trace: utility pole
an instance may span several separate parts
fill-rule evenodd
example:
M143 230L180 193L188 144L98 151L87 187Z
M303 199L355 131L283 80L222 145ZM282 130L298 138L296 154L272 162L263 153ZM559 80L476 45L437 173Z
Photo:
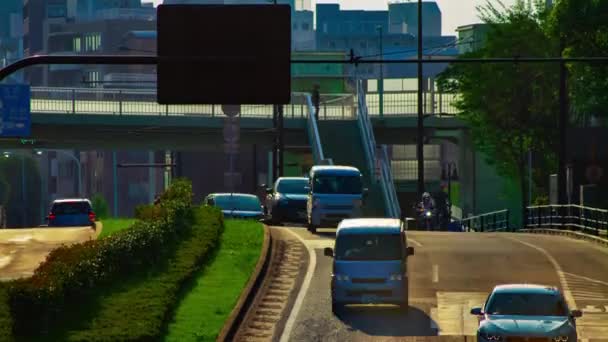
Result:
M383 119L383 108L384 110L383 101L384 86L383 71L383 66L381 63L378 68L380 68L378 84L379 102L379 117ZM380 24L377 28L379 35L379 59L382 60L383 58L383 29Z
M423 122L424 118L423 107L423 66L422 62L423 52L422 25L422 0L418 0L418 66L417 71L418 83L417 106L418 113L417 122L417 141L418 179L417 187L418 197L420 198L425 191L424 172L424 129Z
M567 71L565 62L561 61L560 64L560 77L559 100L560 107L559 122L559 140L558 163L558 204L566 204L567 200L566 195L566 189L567 185L566 178L566 148L567 144L566 139L567 139L566 128L568 121L568 115L567 80ZM560 45L560 55L563 55L563 51L565 47L565 42L563 38L561 38Z
M273 155L272 153L273 161L272 160L273 167L273 182L279 177L283 177L284 147L284 143L283 110L283 106L278 104L273 106L273 126L275 129L275 134L273 146ZM273 4L276 5L278 4L277 0L273 0Z

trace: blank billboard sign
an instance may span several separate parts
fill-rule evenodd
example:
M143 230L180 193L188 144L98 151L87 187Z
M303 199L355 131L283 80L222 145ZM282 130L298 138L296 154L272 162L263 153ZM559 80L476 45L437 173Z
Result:
M157 10L158 57L157 82L157 99L160 104L286 104L290 102L291 86L290 61L291 57L291 10L289 5L159 5Z

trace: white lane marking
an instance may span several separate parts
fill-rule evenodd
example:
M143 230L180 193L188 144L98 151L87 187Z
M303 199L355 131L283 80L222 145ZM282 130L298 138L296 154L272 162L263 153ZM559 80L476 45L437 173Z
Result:
M32 239L32 236L30 235L20 235L22 236L17 236L9 239L6 241L11 242L26 242Z
M435 265L437 264L433 265L433 282L436 283L439 281L439 265Z
M11 261L13 257L9 255L5 255L7 256L0 256L0 268L3 268L9 264L10 264Z
M437 309L438 308L434 307L430 309L430 328L435 330L439 330L439 328L437 324L438 315L437 313Z
M295 237L305 246L308 251L309 257L309 264L306 275L303 282L284 328L280 341L281 342L289 342L291 333L304 300L310 285L316 265L316 255L314 249L309 247L306 243L306 241L296 234L288 229L285 230Z
M419 242L413 239L409 238L407 238L407 241L410 242L415 245L419 247L423 247L423 245Z
M603 312L603 310L592 305L588 305L580 311L587 313L599 313Z
M540 252L551 262L555 269L558 275L561 286L563 290L564 296L569 305L573 308L577 308L576 302L571 292L567 281L566 280L566 276L561 267L552 255L542 248L527 242L525 242L516 238L506 236L504 237L527 246L536 250Z
M583 276L571 273L565 272L564 273L564 274L572 277L582 279L588 282L590 282L604 285L608 286L608 282L606 282L596 279Z

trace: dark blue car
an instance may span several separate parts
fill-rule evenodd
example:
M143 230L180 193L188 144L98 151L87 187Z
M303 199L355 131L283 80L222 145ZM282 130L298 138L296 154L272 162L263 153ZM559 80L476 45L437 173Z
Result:
M274 187L266 189L267 194L265 203L266 217L271 224L280 224L284 222L306 222L306 208L309 190L308 189L309 181L307 177L279 177L275 183Z
M207 196L204 201L204 204L207 205L219 207L227 218L255 219L258 220L263 217L263 211L261 203L257 196L249 194L235 193L214 193Z
M56 200L52 203L50 212L47 218L49 227L59 227L82 226L95 226L95 213L93 212L91 202L87 199L62 199L60 200Z

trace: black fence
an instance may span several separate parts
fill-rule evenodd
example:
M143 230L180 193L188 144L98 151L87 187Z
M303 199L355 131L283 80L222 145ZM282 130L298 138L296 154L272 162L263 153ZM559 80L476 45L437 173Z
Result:
M586 207L578 205L542 205L540 206L531 206L526 208L525 221L525 227L528 229L548 229L571 230L604 237L608 237L608 210Z
M461 220L460 222L464 231L469 232L498 232L502 231L507 232L512 230L509 223L509 212L508 208L503 210L497 211L469 217Z

